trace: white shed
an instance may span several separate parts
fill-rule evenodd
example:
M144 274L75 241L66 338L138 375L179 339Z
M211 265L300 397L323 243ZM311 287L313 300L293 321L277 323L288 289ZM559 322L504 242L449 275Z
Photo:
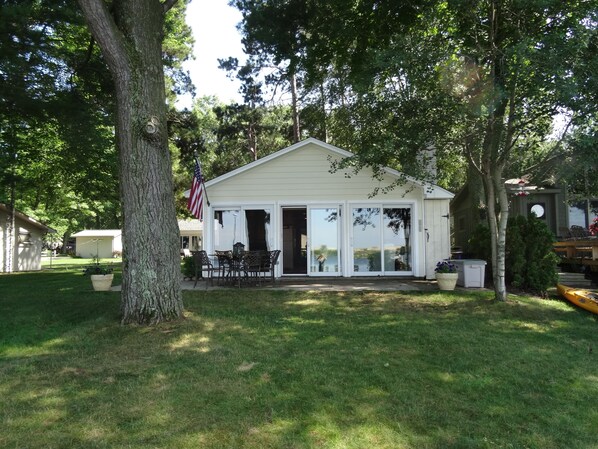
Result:
M85 258L91 258L95 257L104 258L111 258L118 254L122 254L122 235L121 230L84 230L72 235L76 240L75 251L77 256Z
M55 230L39 222L20 211L14 210L14 225L10 226L10 212L8 206L0 203L0 272L29 271L41 270L41 254L43 243L43 238L46 233L54 233Z
M185 220L181 219L178 222L180 233L180 244L181 252L184 250L197 250L202 248L203 223L196 219L189 219Z
M340 171L331 172L331 162L352 155L346 151L316 139L310 138L207 182L206 187L210 206L204 196L205 223L203 248L208 251L231 249L234 243L242 242L247 250L280 249L282 253L276 276L401 276L434 278L435 262L450 257L450 227L448 209L453 194L437 186L422 183L412 179L401 186L384 193L384 188L394 183L402 174L387 167L381 180L374 179L369 168L356 173ZM375 187L381 188L373 197Z

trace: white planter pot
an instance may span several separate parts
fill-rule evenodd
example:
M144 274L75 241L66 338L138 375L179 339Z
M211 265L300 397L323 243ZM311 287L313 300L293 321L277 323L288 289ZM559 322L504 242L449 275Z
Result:
M436 273L436 279L440 290L453 290L455 289L458 277L458 273Z
M95 291L110 291L113 279L113 274L108 274L104 275L100 274L91 275L91 279L93 287Z

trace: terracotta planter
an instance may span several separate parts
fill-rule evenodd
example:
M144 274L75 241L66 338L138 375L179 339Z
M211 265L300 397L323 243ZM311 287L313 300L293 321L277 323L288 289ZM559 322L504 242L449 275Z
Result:
M100 274L91 275L91 279L93 287L95 291L110 291L113 279L113 274L108 274L104 275Z
M458 277L458 273L436 273L436 279L440 290L453 290L455 289Z

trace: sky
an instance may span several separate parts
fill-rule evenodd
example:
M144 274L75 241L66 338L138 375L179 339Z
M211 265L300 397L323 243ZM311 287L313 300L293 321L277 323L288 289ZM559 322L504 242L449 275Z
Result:
M189 72L196 89L196 97L208 95L215 95L225 103L232 101L242 101L241 96L238 92L239 86L238 81L227 78L225 71L218 68L218 58L236 57L243 62L245 58L242 48L241 37L236 28L242 17L238 10L228 5L228 0L192 0L187 7L186 21L192 29L195 40L194 51L195 59L186 62L184 66ZM181 108L190 108L192 100L189 96L180 97L176 105Z

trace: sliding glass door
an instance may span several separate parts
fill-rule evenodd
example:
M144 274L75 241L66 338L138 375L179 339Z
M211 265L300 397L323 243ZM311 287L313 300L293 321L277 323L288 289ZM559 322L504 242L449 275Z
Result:
M340 216L338 207L309 207L309 230L308 239L309 275L314 276L339 276L341 271L340 256Z
M410 236L411 232L411 206L393 207L376 206L378 207L353 207L351 211L352 227L352 258L354 275L373 275L410 274L412 270L412 260Z

